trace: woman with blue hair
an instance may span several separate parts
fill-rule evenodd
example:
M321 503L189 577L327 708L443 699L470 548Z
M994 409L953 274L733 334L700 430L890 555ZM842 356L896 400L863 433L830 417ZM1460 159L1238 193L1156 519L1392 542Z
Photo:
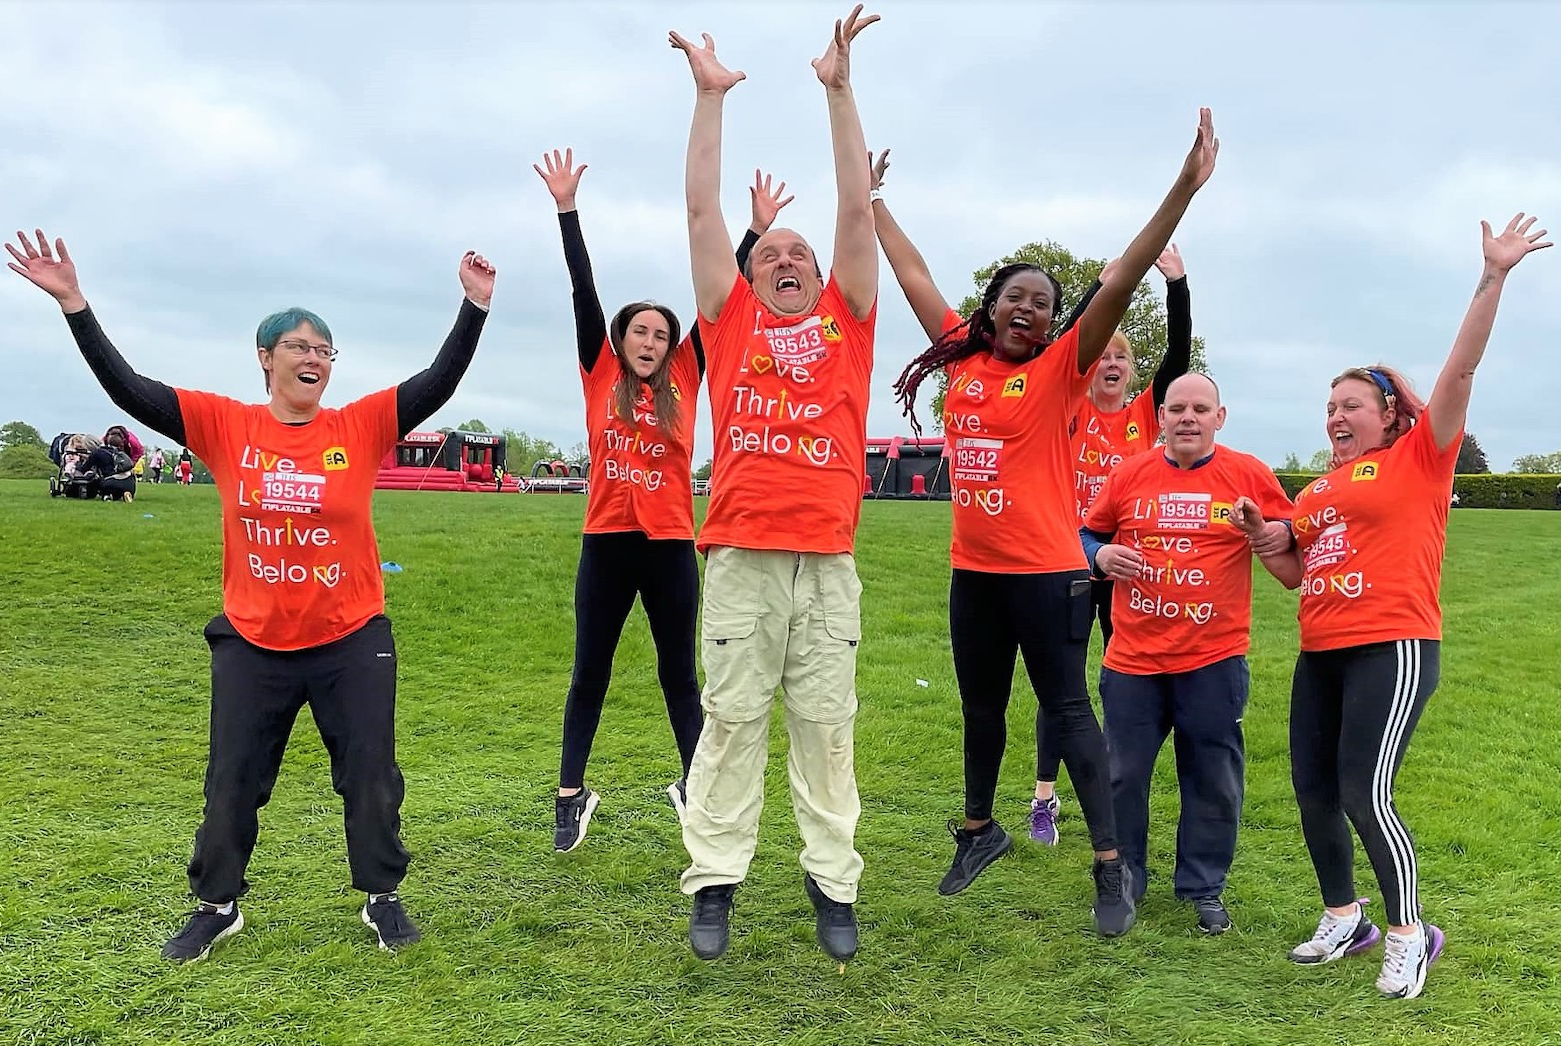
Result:
M170 387L136 373L106 337L83 295L63 239L51 245L40 229L33 241L19 231L9 267L55 298L87 363L110 398L131 417L185 445L209 467L221 496L223 533L223 611L204 628L212 659L212 700L204 814L187 871L199 904L161 954L175 961L199 960L244 926L236 901L249 888L244 874L258 835L258 811L270 798L294 719L307 702L331 759L333 788L342 796L352 885L368 895L360 916L388 951L420 938L396 893L410 859L399 837L404 781L395 761L394 721L396 657L370 509L379 462L392 446L449 400L474 355L492 294L496 270L483 258L469 251L458 265L464 297L454 326L431 367L406 381L335 409L320 406L338 354L325 321L297 307L267 316L257 330L256 351L269 399L265 404L246 404L211 393Z

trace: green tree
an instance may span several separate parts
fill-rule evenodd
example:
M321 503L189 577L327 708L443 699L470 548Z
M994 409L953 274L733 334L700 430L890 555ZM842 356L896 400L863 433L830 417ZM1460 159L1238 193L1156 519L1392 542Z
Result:
M1561 450L1547 454L1530 454L1521 456L1514 461L1511 471L1515 473L1534 474L1561 474Z
M493 432L480 420L475 418L460 424L457 428L462 431L486 434Z
M1460 475L1487 474L1491 472L1486 456L1473 433L1466 431L1463 437L1456 463L1455 471Z
M1062 287L1062 308L1069 311L1081 300L1106 264L1107 259L1079 258L1066 247L1053 240L1023 245L1015 252L975 272L973 277L977 290L956 306L961 316L967 316L979 309L982 292L998 268L1016 262L1027 262L1039 265L1058 280ZM1136 377L1130 396L1147 387L1165 350L1167 341L1167 317L1165 305L1147 278L1135 290L1128 309L1120 325L1133 349ZM1195 335L1192 340L1191 370L1209 374L1203 338ZM932 402L932 416L937 431L941 431L946 376L941 373L937 375L939 390ZM1057 318L1059 324L1068 314L1063 311Z
M1332 452L1326 449L1316 451L1302 471L1319 474L1329 471L1332 460Z
M563 452L550 441L530 437L527 433L507 428L501 431L506 440L506 468L510 473L520 475L529 475L536 462L542 461L552 462L563 458Z
M0 449L0 478L11 479L46 479L56 474L57 468L50 459L46 450L40 446L23 443L12 445L7 445Z
M1296 453L1290 452L1286 457L1284 462L1275 470L1279 472L1297 473L1303 471L1303 466Z
M578 442L563 454L563 458L569 465L578 465L584 467L589 461L590 455L588 445L583 442Z
M30 446L46 450L47 446L37 429L30 425L18 420L9 422L0 427L0 448L23 446Z
M713 470L713 459L707 459L707 461L694 471L693 478L697 480L709 480Z

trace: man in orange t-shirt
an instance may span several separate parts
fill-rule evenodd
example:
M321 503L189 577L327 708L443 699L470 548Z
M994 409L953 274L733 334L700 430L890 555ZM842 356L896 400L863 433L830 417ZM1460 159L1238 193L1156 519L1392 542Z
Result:
M823 950L841 961L855 954L858 942L854 904L863 863L853 844L860 804L854 774L855 659L860 635L860 587L852 554L865 458L865 425L876 315L877 261L864 138L849 80L850 41L878 16L860 17L860 6L836 30L824 56L813 64L828 100L839 203L831 273L826 281L810 245L792 230L771 229L753 246L746 280L737 267L720 208L720 138L724 94L743 77L722 67L709 36L699 48L673 32L671 40L689 59L697 90L686 171L691 260L714 424L714 457L709 510L696 544L707 555L702 626L706 722L689 772L683 836L692 861L680 884L693 898L689 929L690 948L702 959L715 959L727 948L733 892L744 878L756 847L771 706L776 687L783 689L791 747L788 763L794 807L803 842L804 888L814 907L816 936Z
M1231 508L1244 496L1260 506L1270 528L1283 529L1292 507L1271 470L1254 457L1214 444L1226 416L1213 380L1193 373L1171 383L1159 416L1167 440L1163 452L1134 457L1114 467L1086 516L1081 535L1094 572L1120 587L1113 600L1114 637L1105 652L1100 685L1120 846L1139 891L1145 888L1150 784L1158 752L1173 731L1181 799L1174 886L1177 897L1195 904L1201 929L1222 934L1231 924L1221 897L1234 853L1244 789L1244 743L1241 721L1247 699L1252 587L1249 537L1233 523Z
M223 546L222 611L203 630L211 652L210 738L203 817L186 872L198 904L161 953L166 960L198 961L245 925L237 900L249 887L245 874L258 836L258 809L268 803L297 714L307 703L331 758L332 786L342 796L351 884L368 895L359 915L386 951L421 939L397 893L410 859L399 837L404 781L395 759L396 652L384 594L371 508L379 462L401 437L447 402L473 358L491 298L495 270L473 251L464 256L458 270L465 296L457 320L433 364L409 380L336 409L320 405L337 357L328 326L312 312L294 307L265 317L256 333L256 353L270 401L249 405L219 395L167 386L135 372L105 335L79 287L76 271L62 241L52 250L40 232L38 245L20 236L22 251L8 245L16 270L57 300L83 356L110 397L136 420L192 449L210 469L221 499Z

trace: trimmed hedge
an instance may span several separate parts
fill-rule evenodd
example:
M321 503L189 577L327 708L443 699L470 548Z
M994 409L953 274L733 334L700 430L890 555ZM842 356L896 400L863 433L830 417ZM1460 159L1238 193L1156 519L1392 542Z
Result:
M1515 474L1455 475L1454 491L1458 498L1457 508L1561 509L1561 475ZM1279 472L1274 473L1288 495L1294 498L1304 486L1317 478L1316 474Z

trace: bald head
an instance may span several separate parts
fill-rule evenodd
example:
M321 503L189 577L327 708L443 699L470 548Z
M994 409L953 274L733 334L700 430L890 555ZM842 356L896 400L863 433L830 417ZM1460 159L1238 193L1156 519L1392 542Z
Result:
M1167 390L1166 402L1169 402L1173 395L1178 395L1209 399L1216 408L1220 406L1220 395L1217 383L1205 374L1190 372L1173 380Z
M1169 387L1159 413L1167 454L1184 467L1188 467L1212 453L1216 434L1223 425L1227 412L1220 403L1218 387L1214 381L1203 374L1189 373L1174 380Z

